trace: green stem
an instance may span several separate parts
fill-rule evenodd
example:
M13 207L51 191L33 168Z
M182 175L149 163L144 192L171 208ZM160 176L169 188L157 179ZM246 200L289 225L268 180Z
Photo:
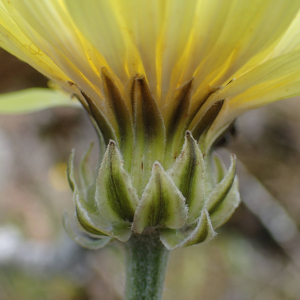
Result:
M169 252L162 244L156 234L143 235L133 234L132 236L126 245L126 281L125 300L161 300L162 296L165 274Z

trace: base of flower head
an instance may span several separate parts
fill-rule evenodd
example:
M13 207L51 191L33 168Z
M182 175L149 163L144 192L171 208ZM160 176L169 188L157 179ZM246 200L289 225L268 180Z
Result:
M215 236L215 229L223 224L232 214L240 201L237 178L235 174L236 166L236 160L233 154L231 158L231 164L228 170L217 155L206 154L204 158L199 147L189 131L186 131L185 141L180 154L170 168L165 170L162 163L158 161L153 162L151 173L147 183L140 196L137 191L137 187L133 183L135 178L124 169L123 159L115 141L110 140L99 169L94 175L88 160L90 149L81 162L78 184L75 179L73 162L74 152L70 158L68 168L68 175L70 186L73 191L73 197L75 208L75 223L72 227L66 217L64 223L68 234L78 243L89 248L96 249L106 245L112 238L124 242L128 241L132 233L145 234L151 228L159 232L162 243L169 249L201 243L209 240Z

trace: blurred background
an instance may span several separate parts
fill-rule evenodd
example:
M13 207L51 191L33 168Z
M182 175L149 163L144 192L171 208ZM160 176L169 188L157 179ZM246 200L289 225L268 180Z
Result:
M228 223L218 230L218 236L210 243L172 251L163 300L300 300L300 144L300 99L294 98L273 104L258 110L249 112L237 120L234 129L222 142L219 154L227 160L230 152L235 153L239 160L239 173L242 203ZM64 232L61 220L64 211L73 212L72 196L65 175L66 165L71 149L76 148L78 160L91 140L97 140L94 131L84 111L77 108L56 108L25 115L12 116L0 115L0 300L121 300L124 284L123 252L115 243L99 251L85 250L74 244ZM0 94L31 87L47 87L47 79L25 64L0 49Z

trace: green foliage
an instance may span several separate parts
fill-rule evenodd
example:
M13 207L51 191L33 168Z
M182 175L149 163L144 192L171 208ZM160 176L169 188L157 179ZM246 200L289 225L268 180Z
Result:
M62 106L67 106L80 107L79 102L71 98L70 94L64 93L66 92L45 88L31 88L23 90L9 93L5 93L0 95L0 114L24 114L33 112L53 107Z

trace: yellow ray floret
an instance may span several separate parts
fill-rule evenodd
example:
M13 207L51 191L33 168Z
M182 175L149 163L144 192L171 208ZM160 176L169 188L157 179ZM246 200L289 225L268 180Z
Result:
M175 90L193 78L193 85L190 112L195 118L191 125L193 127L214 102L226 99L219 118L220 124L225 124L244 111L271 102L300 94L300 87L298 83L300 75L300 13L300 0L254 0L250 1L230 0L109 0L0 0L0 46L28 63L72 93L76 93L81 97L80 91L85 91L99 106L108 120L111 118L101 86L101 70L104 66L111 74L128 107L129 105L125 90L130 80L138 74L145 76L159 109L168 116L168 110L164 107L172 107Z

